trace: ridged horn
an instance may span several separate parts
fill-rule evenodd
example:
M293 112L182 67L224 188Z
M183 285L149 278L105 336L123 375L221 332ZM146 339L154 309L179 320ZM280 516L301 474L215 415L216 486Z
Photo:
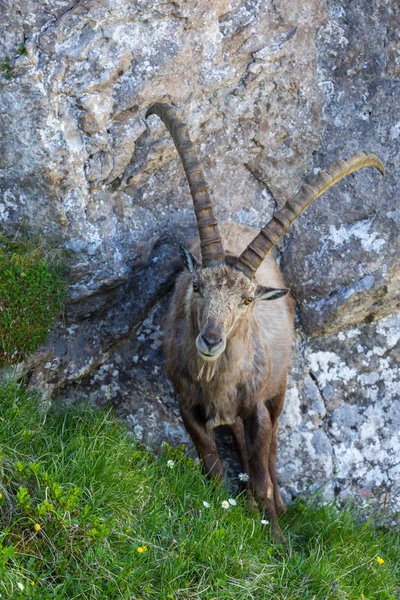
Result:
M346 159L338 159L325 171L320 171L311 184L304 184L300 189L290 200L286 202L282 209L273 214L272 218L247 247L236 262L235 269L240 271L250 278L254 278L256 272L268 253L297 217L315 200L344 177L364 167L376 167L384 176L384 166L376 155L364 152L358 152Z
M146 112L146 117L155 114L162 120L170 133L183 164L193 200L200 240L203 267L209 267L224 262L225 256L212 201L209 194L209 187L206 182L197 156L196 149L189 136L187 125L177 117L175 107L169 104L157 102L151 105Z

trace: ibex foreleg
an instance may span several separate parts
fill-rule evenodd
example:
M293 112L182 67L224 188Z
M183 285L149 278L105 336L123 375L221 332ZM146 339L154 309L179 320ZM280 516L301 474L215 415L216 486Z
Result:
M274 497L275 507L278 514L282 514L286 511L286 507L279 490L277 475L276 470L276 461L278 442L278 422L277 420L273 427L272 436L271 440L269 456L269 472L270 476L274 489Z
M249 474L250 467L249 462L247 447L245 436L243 420L239 417L237 417L234 423L230 424L229 426L232 432L235 444L236 449L239 456L242 472Z
M281 392L266 402L267 409L270 415L272 424L272 433L269 456L269 472L274 488L274 494L275 506L278 513L284 513L286 509L279 490L276 468L276 462L278 443L278 430L279 418L284 404L286 388L286 384Z
M234 423L230 424L230 428L232 432L235 444L236 450L238 454L241 466L242 472L248 475L250 474L250 467L247 446L244 428L243 418L237 417ZM250 509L257 510L257 506L254 498L249 479L245 484L246 491Z
M259 403L253 416L247 420L246 425L249 443L250 484L258 504L270 520L274 537L280 541L285 541L279 525L275 503L275 498L274 485L270 473L270 454L274 428L271 419L270 413L263 403Z
M207 429L205 423L195 410L188 409L181 406L180 411L186 429L191 437L202 462L203 469L206 475L222 480L222 465L218 457L217 448L212 430Z

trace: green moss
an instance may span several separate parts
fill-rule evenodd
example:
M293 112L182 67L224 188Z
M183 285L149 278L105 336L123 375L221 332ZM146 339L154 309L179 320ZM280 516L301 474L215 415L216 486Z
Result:
M1 60L0 65L0 73L2 74L5 79L10 80L12 77L12 68L10 59L6 56Z
M24 56L28 55L27 48L26 50L25 42L22 42L18 44L17 49L17 53Z
M25 356L33 352L40 344L44 342L51 328L55 318L62 310L62 299L65 293L65 285L62 278L62 269L50 261L42 246L26 239L17 239L9 240L0 234L0 368L19 361Z

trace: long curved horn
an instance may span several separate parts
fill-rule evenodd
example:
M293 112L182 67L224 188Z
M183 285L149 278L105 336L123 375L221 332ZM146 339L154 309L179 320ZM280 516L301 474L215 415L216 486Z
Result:
M247 277L252 278L269 252L279 239L287 230L296 218L315 200L344 177L364 167L376 167L384 176L384 166L376 155L364 152L359 152L346 159L338 159L325 171L320 171L311 184L304 184L296 194L284 205L282 209L273 214L272 218L247 247L236 262L235 269L243 272Z
M224 262L225 256L212 201L209 194L209 187L206 182L196 154L196 149L189 136L187 125L177 117L175 107L165 103L154 103L147 109L146 118L154 113L163 121L172 137L177 150L181 158L188 182L193 200L200 240L203 267L212 266L219 263Z

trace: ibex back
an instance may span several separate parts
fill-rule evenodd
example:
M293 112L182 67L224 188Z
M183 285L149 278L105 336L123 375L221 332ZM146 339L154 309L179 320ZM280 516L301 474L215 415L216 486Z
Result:
M207 186L186 126L176 115L175 107L157 102L148 109L146 116L157 114L163 121L171 134L184 166L193 199L200 239L189 250L181 245L181 254L186 270L179 276L166 320L165 331L166 370L179 397L182 419L195 445L207 475L222 478L222 468L217 452L213 429L222 424L229 425L233 433L243 472L248 475L247 493L268 516L276 539L284 540L276 514L286 509L279 491L276 470L278 420L283 407L290 363L293 332L293 303L278 267L269 253L278 240L302 211L325 191L345 176L365 166L372 166L384 173L383 165L375 155L360 152L345 160L337 160L328 171L321 171L311 185L305 185L271 220L260 232L238 224L223 224L219 229Z

